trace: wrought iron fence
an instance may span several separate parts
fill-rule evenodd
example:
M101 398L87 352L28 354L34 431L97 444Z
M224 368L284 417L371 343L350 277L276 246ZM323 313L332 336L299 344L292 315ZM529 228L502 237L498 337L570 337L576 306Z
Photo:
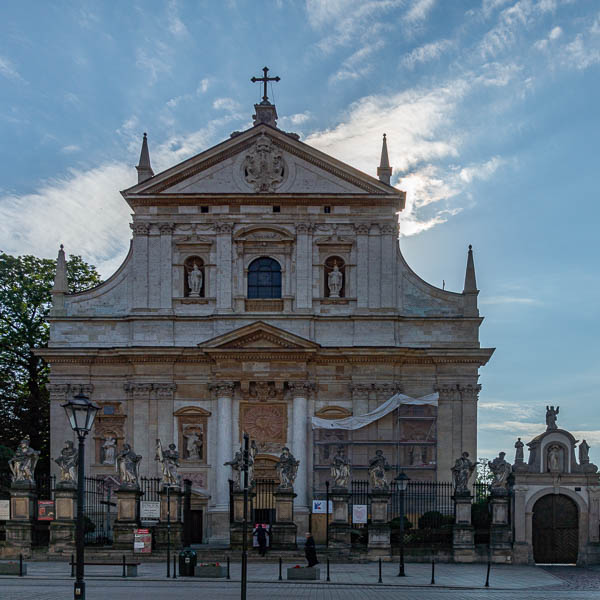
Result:
M109 479L86 477L84 483L84 537L86 545L112 545L112 528L116 513L116 497L114 493L115 483Z
M254 525L256 523L271 524L275 522L275 504L273 494L277 488L278 482L274 480L258 480L254 482L253 494L251 505L251 518Z
M141 499L144 501L160 501L160 496L161 478L152 478L140 477L140 490L142 493Z

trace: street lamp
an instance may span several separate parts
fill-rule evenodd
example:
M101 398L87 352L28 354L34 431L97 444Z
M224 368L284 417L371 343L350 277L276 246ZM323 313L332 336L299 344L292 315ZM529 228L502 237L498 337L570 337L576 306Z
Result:
M404 514L405 510L404 503L404 495L410 479L403 471L395 478L397 485L397 490L400 495L400 559L398 577L405 577L404 554Z
M76 537L76 578L74 586L74 600L85 600L84 565L84 525L83 521L84 503L84 446L85 436L91 431L99 407L91 402L88 397L82 394L78 394L71 400L62 405L68 418L73 431L77 434L79 443L78 452L77 506Z

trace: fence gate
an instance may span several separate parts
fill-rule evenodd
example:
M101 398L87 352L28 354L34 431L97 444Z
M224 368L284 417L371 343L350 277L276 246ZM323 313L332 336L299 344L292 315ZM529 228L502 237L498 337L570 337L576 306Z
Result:
M116 514L116 496L114 492L115 485L109 480L92 477L86 477L84 485L84 537L86 545L108 545L112 544L112 527Z
M255 495L252 500L251 507L251 513L252 525L257 523L272 524L275 522L275 506L273 493L279 483L274 480L265 479L254 481L254 489Z
M533 510L533 547L534 559L536 563L548 563L573 564L577 562L578 554L578 508L574 501L565 495L557 494L548 494L539 499L535 504Z

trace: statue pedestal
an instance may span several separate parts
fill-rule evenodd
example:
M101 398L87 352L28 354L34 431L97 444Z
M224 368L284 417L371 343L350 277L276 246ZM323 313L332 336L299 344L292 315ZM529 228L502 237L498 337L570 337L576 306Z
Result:
M167 548L170 540L171 548L178 548L182 546L183 526L181 517L182 513L182 498L183 494L180 488L171 488L167 495L167 489L163 487L160 492L160 522L154 527L155 543L156 550L163 550Z
M371 522L368 528L368 555L370 559L391 556L391 531L388 519L388 505L391 493L386 489L380 490L373 490L371 494Z
M5 547L3 555L6 558L16 558L22 553L25 559L31 557L31 553L33 522L35 518L35 503L37 496L36 490L34 485L28 482L18 482L12 484L10 490L10 509L11 519L5 523L6 538Z
M233 521L230 526L230 544L232 549L241 549L243 545L243 528L244 492L239 490L233 492ZM251 515L250 508L252 499L256 496L256 492L248 491L248 507L247 540L248 548L252 548L252 538L253 524L251 520Z
M75 552L76 536L76 504L77 490L75 484L68 484L58 483L54 495L56 516L55 520L50 523L50 531L49 554L58 555L65 555L69 556Z
M509 521L509 508L508 504L509 500L508 491L505 489L493 490L490 499L492 515L492 520L490 534L490 544L491 558L492 562L501 563L505 564L511 561L512 553L512 538L511 527Z
M297 533L297 526L293 520L293 501L296 496L292 488L285 488L283 489L278 489L273 493L275 500L276 521L271 530L271 548L279 550L295 550L297 547L296 539Z
M329 495L333 509L332 520L329 526L329 543L330 547L341 549L349 549L351 546L351 526L349 522L349 499L351 495L346 488L336 488L334 487Z
M472 495L468 492L463 494L456 494L452 497L455 503L455 522L453 526L453 538L452 542L453 548L453 557L455 562L473 562L475 558L474 529L471 523L471 507Z
M113 548L117 550L123 550L133 552L134 545L134 532L139 526L139 499L141 495L139 488L121 488L116 491L117 501L117 518L114 524L113 531Z

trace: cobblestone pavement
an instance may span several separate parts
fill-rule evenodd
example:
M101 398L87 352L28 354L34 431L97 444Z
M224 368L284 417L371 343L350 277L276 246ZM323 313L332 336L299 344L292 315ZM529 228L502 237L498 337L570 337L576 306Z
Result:
M272 599L303 600L399 600L475 600L483 598L489 600L515 600L515 590L460 590L386 587L382 586L356 586L336 584L323 584L251 583L248 587L248 600L262 600L266 597ZM175 582L124 581L112 582L89 581L87 585L87 600L134 600L138 598L145 600L162 600L173 598L180 600L234 600L240 597L239 584L179 580ZM73 597L73 582L61 581L44 582L39 580L3 580L0 589L0 599L5 600L64 600ZM590 600L598 598L598 592L590 590L544 590L532 591L528 590L520 595L528 600Z

